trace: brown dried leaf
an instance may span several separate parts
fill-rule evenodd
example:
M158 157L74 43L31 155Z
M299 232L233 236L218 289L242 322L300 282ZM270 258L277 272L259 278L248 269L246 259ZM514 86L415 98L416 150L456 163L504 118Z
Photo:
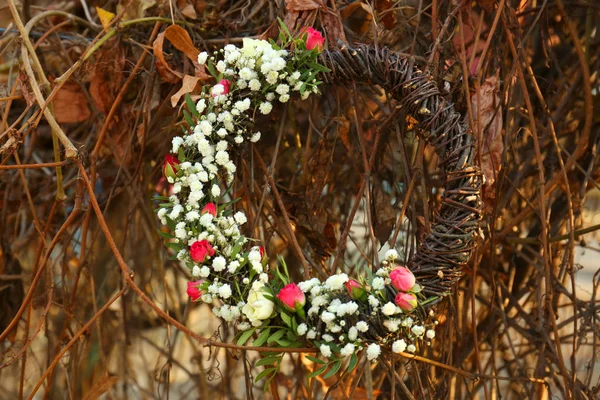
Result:
M172 107L176 107L180 100L185 94L190 93L194 90L197 84L200 79L199 77L194 77L189 75L185 75L182 82L182 86L175 94L171 96L171 101Z
M91 112L89 106L87 98L79 85L74 82L66 82L58 91L54 97L53 101L54 109L54 115L58 123L76 123L85 121L91 116Z
M350 155L353 154L352 150L352 146L350 140L349 135L351 123L347 118L343 117L337 117L333 119L338 123L338 134L344 146Z
M98 398L105 393L118 382L118 376L110 376L95 383L92 387L86 394L83 398L83 400L94 400Z
M17 79L21 93L26 102L27 106L30 107L36 102L35 97L29 83L29 79L24 71L20 70L18 74Z
M117 94L120 89L122 80L122 75L125 59L119 42L112 42L113 46L106 46L104 50L100 52L94 63L94 68L91 74L90 79L89 93L94 103L99 110L106 114L108 113L113 104Z
M372 28L373 11L370 5L360 2L354 2L340 9L340 13L341 17L349 29L357 34L361 35L369 32Z
M318 1L314 0L286 0L286 11L305 11L318 9L322 7L322 3Z
M172 43L174 47L183 52L193 63L197 63L197 57L200 52L194 45L188 32L183 28L177 25L170 25L164 32L165 37Z
M144 15L146 10L156 5L156 0L130 0L125 2L118 2L116 10L116 14L122 14L122 20L125 21L129 20L142 18Z
M381 21L384 27L389 30L393 29L395 26L395 22L394 13L390 12L386 12L381 19ZM393 7L392 1L388 0L376 0L376 8L379 14Z
M195 7L187 0L177 0L177 5L180 10L181 14L190 19L197 19L197 15Z
M502 108L499 93L499 80L497 76L493 76L486 79L479 91L472 96L471 101L475 123L477 125L477 119L480 118L479 125L472 129L482 141L481 146L482 151L481 158L481 168L486 180L486 188L485 197L494 198L494 192L489 189L493 188L497 175L501 168L501 160L504 147L503 143L502 130L503 125L502 118Z
M163 51L163 45L165 37L165 31L158 34L153 44L153 49L156 60L155 63L157 69L163 81L170 83L175 83L182 79L183 75L179 72L175 71L170 67L165 59Z

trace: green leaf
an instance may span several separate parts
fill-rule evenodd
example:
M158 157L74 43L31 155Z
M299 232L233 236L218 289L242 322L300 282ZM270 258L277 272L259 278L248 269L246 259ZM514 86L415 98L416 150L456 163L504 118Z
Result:
M178 153L178 158L180 162L185 162L186 160L185 151L184 153L183 146L179 148Z
M256 340L253 341L253 346L262 346L267 340L269 338L270 330L271 329L267 328L260 333Z
M297 346L292 346L293 342L283 339L279 339L275 341L280 347L295 347Z
M267 392L269 386L273 380L276 376L276 373L275 373L271 375L265 382L263 389L264 392Z
M185 99L186 105L188 109L195 117L199 117L200 115L197 110L196 106L193 101L190 94L188 93L185 94Z
M317 363L318 364L324 364L327 362L325 361L312 356L308 356L307 354L306 358L313 362Z
M240 346L245 344L252 335L254 332L256 328L252 328L248 330L243 332L237 342L237 345Z
M207 68L209 72L213 78L217 79L217 74L213 65L212 60L208 59L206 63Z
M330 72L330 69L320 64L312 62L307 62L308 66L315 71L320 72Z
M160 230L157 230L159 235L164 238L166 239L170 239L174 237L174 235L168 232L164 232Z
M358 358L356 354L354 353L353 353L350 358L349 365L348 363L347 371L350 372L355 368L358 362Z
M270 374L272 373L276 374L277 370L277 367L272 367L264 370L257 375L255 379L255 382L257 382L264 378Z
M178 251L184 248L184 246L180 243L172 242L168 242L164 244L167 247Z
M278 17L278 21L282 30L284 31L289 38L292 38L292 35L285 24L282 19Z
M327 365L325 365L308 375L308 379L313 378L321 374L327 369Z
M332 366L330 370L322 377L325 379L329 378L333 376L337 373L341 366L341 360L337 360Z
M422 291L422 287L417 283L415 283L415 285L411 288L410 292L414 293L418 293Z
M255 363L255 366L262 366L269 365L277 363L281 361L281 355L275 355L277 356L272 356L263 358L259 360L259 361Z
M286 313L282 311L280 314L281 317L283 321L287 326L291 327L291 317Z
M184 118L187 124L191 127L195 126L195 124L189 113L185 110L183 110Z
M241 249L243 245L244 237L241 237L237 239L233 247L232 248L230 255L230 259L236 260L235 259L236 255L238 254Z
M278 330L274 333L268 338L267 343L270 344L277 341L283 337L283 335L287 332L285 329L281 329L279 330Z

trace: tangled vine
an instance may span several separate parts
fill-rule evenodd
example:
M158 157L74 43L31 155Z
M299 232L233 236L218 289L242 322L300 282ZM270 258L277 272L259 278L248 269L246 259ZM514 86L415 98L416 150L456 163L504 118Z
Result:
M176 252L175 258L187 266L194 280L188 283L188 294L192 300L213 305L213 314L238 328L237 344L244 344L252 338L254 346L295 347L313 344L328 361L310 358L323 365L314 374L323 373L329 365L336 372L345 358L349 356L348 369L355 368L358 351L366 350L367 359L375 361L380 354L382 345L390 345L394 352L415 352L435 337L434 311L429 306L449 292L460 277L462 268L469 258L480 230L482 177L473 163L473 144L464 119L441 94L431 76L417 68L412 60L384 49L363 46L323 52L324 39L318 31L308 27L296 38L283 25L279 43L245 39L241 49L231 44L212 54L201 52L197 62L206 66L217 83L204 89L197 103L187 97L186 127L182 135L173 139L172 154L166 155L163 172L171 186L170 196L162 198L156 214L171 232L163 233L167 246ZM388 251L382 264L372 277L352 279L344 273L335 274L323 281L316 278L292 284L283 259L271 270L262 246L250 246L250 240L241 233L247 218L242 210L234 213L231 190L237 168L229 154L246 143L259 141L261 134L254 126L255 115L271 113L274 102L286 103L296 93L302 100L318 92L322 81L333 84L345 81L370 83L384 87L420 124L420 135L436 149L446 180L441 204L430 233L420 244L408 266L397 265L399 256L396 250ZM263 365L279 365L282 355L274 354L261 361ZM256 378L271 380L278 367L272 367Z

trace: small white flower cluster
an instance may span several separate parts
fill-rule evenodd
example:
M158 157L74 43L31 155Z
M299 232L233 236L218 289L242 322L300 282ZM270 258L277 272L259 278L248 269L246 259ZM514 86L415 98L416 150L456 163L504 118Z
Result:
M387 301L387 294L381 290L390 283L389 274L389 266L378 270L370 285L365 285L369 294L366 302L349 298L345 285L350 279L346 273L332 275L323 282L315 278L297 284L301 291L308 295L308 323L300 325L297 333L309 340L321 342L319 348L322 355L328 358L333 354L333 348L339 348L339 355L346 356L366 348L367 359L375 361L381 353L380 344L393 343L394 352L416 352L416 342L423 339L433 339L436 332L432 329L426 329L425 324L415 320L391 301ZM377 332L372 325L372 321L377 321L385 328L386 332ZM397 253L389 256L388 261L397 258ZM369 343L376 337L379 343ZM366 340L366 335L371 340Z
M248 239L241 234L241 226L248 221L243 211L231 216L226 211L204 212L204 207L220 203L223 187L232 183L237 168L231 155L231 149L247 141L256 142L261 138L261 132L252 129L257 112L266 116L272 111L274 102L286 103L293 92L299 92L303 99L318 91L314 73L307 70L298 70L296 55L277 48L262 40L244 39L242 48L228 44L220 53L216 52L212 56L205 52L199 53L198 62L216 74L217 83L203 92L192 113L196 123L187 134L173 138L171 152L178 157L174 173L167 175L167 181L172 185L168 202L162 204L157 213L162 224L170 226L173 233L172 246L178 246L177 258L187 264L193 278L203 282L201 300L207 303L218 302L213 310L216 315L229 322L236 321L243 327L262 323L264 315L256 312L264 299L260 290L248 291L251 285L267 283L268 277L258 247L246 252L242 250ZM200 261L194 261L191 246L202 241L204 246L200 251ZM241 293L233 293L233 280L238 280L245 285ZM248 301L248 293L254 297L254 302ZM301 81L302 76L308 77L311 81Z

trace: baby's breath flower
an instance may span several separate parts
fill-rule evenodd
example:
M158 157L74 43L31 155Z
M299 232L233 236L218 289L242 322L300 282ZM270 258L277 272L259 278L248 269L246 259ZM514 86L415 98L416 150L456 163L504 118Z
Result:
M376 360L379 356L381 352L381 347L377 344L373 343L368 346L366 351L367 359L371 361L372 361Z
M262 102L259 107L259 111L263 114L265 115L269 114L272 110L272 105L270 102L266 101L267 102Z

